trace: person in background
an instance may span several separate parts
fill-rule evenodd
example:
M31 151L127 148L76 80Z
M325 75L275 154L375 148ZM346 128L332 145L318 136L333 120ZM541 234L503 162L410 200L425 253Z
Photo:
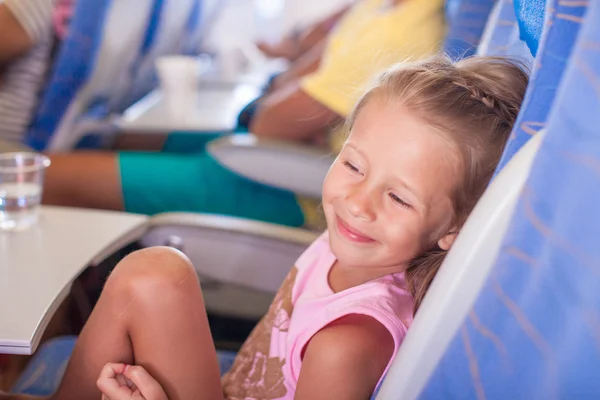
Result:
M38 102L38 98L47 74L54 38L52 24L54 5L53 0L4 0L0 5L0 140L16 143L21 142L36 106Z
M53 23L56 36L61 42L67 35L69 26L72 15L74 10L75 0L56 0L56 5L54 11L53 19Z
M418 59L436 52L445 32L443 1L433 0L361 0L343 14L329 35L313 46L294 62L289 70L277 77L274 84L277 89L262 99L250 124L250 132L260 132L262 136L282 137L295 140L305 140L321 134L330 127L331 122L348 115L359 93L380 70L399 61ZM301 111L307 110L306 114L298 115Z
M360 93L381 70L399 61L419 59L436 53L444 35L443 0L361 0L341 17L330 34L298 59L293 69L280 77L275 88L259 101L257 111L250 123L250 132L260 137L300 142L325 143L331 127L340 123L350 112ZM293 193L252 182L229 171L207 154L203 143L191 154L180 154L169 152L81 152L51 156L52 164L47 171L43 200L46 204L119 210L150 215L170 211L186 211L229 215L294 226L318 226L321 220L316 214L314 203L298 197ZM339 152L339 140L332 140L332 151ZM191 135L185 135L185 142Z
M75 0L4 0L0 6L0 151L22 149L22 141L38 102L40 93L46 81L55 51L66 36Z

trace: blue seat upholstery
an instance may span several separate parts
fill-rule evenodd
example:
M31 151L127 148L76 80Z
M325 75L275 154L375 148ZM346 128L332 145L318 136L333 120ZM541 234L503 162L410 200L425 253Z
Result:
M543 9L545 4L545 0L514 0L514 6L518 21L519 27L520 37L529 47L534 57L537 53L538 45L541 37L544 25L544 15L537 12L535 10Z
M477 50L477 55L494 56L507 56L522 62L529 68L533 63L533 57L526 43L521 40L519 27L512 0L498 0L493 9L490 15L484 32Z
M37 351L24 372L19 378L12 388L12 392L16 393L40 396L48 396L55 392L67 366L68 361L75 345L76 336L65 336L52 339L47 342Z
M105 19L112 0L98 0L96 1L81 1L77 2L70 25L68 35L62 44L52 71L51 77L34 118L25 138L26 144L37 150L45 150L53 134L57 129L72 100L88 79L95 63L99 48Z
M548 8L552 11L546 15L547 23L543 34L534 66L531 74L528 88L518 117L506 148L497 169L498 172L526 142L535 133L546 126L546 121L555 97L556 90L561 81L562 76L580 27L579 21L585 11L585 3L557 2L550 0Z
M76 343L77 336L64 336L52 339L42 345L28 364L25 370L14 385L11 391L13 393L41 396L48 396L52 394L57 390L66 369L67 365ZM231 367L235 358L236 353L231 351L225 351L217 350L217 357L221 374L226 373Z
M203 19L202 14L204 10L203 7L203 1L199 0L193 0L193 5L190 14L186 23L185 36L183 41L182 50L183 53L189 55L195 55L199 54L200 50L202 35L202 25L201 23Z
M156 39L160 17L163 9L165 0L151 0L152 4L145 30L143 37L143 41L135 57L125 68L124 74L125 78L119 84L115 85L110 98L105 98L103 102L99 102L96 106L96 111L91 107L86 116L98 120L109 119L109 114L121 114L130 104L126 103L126 99L130 93L134 78L140 68L140 64L146 57ZM93 131L86 131L80 141L75 144L75 147L79 149L95 149L107 147L103 139L103 132Z
M516 21L516 15L511 1L499 0L491 14L489 23L480 45L484 49L478 49L478 53L490 55L504 55L513 56L512 51L520 50L520 46L527 46L524 42L520 40L519 30L519 26ZM398 385L386 383L386 391L382 394L382 398L391 399L400 392L404 395L412 390L416 387L420 387L421 383L417 383L411 387L406 379L401 379ZM397 369L393 372L408 376L414 376L414 374L420 374L424 370L428 370L427 363L415 363L415 368L409 371L404 368ZM438 320L436 316L431 319L425 321L425 325L435 325ZM399 359L397 363L406 366L411 363L408 359ZM554 35L552 40L562 40L561 35ZM454 397L443 395L437 394L438 398L454 398ZM551 10L554 7L553 0L547 5ZM540 15L544 15L544 10L536 10ZM454 284L453 280L446 279L447 283ZM541 51L538 55L538 61L543 55ZM496 46L490 45L490 41L497 45ZM432 356L436 353L434 352L427 356ZM530 105L535 108L535 103ZM521 110L526 113L526 108ZM424 328L422 323L419 328ZM548 20L548 24L554 21ZM570 40L571 46L574 41ZM421 342L417 345L419 346L424 342ZM496 39L492 35L497 35ZM527 53L531 54L527 48ZM428 378L424 375L423 379ZM454 260L458 263L461 261ZM440 336L444 336L442 332ZM455 397L461 398L459 395ZM569 31L568 35L572 34Z
M458 59L469 56L474 54L486 25L487 20L496 0L447 0L446 5L446 18L448 26L448 30L444 45L444 49L447 54L454 59Z
M25 137L25 143L36 150L59 150L72 147L79 138L73 136L79 122L84 118L99 119L106 115L109 102L113 96L113 91L128 79L129 66L133 62L144 36L147 20L147 16L150 12L152 0L142 0L132 3L126 0L88 0L77 2L70 25L68 34L62 43L51 71L49 80ZM138 18L129 18L133 6Z
M118 106L121 110L125 108L139 100L157 86L157 76L155 72L155 62L161 56L177 54L183 54L186 42L186 34L188 36L190 27L195 28L199 20L190 19L190 15L195 11L199 10L200 5L196 6L197 0L161 0L163 4L156 28L156 35L155 39L143 58L139 62L137 69L128 94L121 100Z
M146 30L145 38L140 49L139 54L135 62L138 63L145 57L146 57L152 46L155 40L158 33L158 28L161 14L164 8L165 0L155 0L153 4L151 12L149 18Z
M547 132L519 202L499 256L486 284L467 319L451 344L420 398L426 399L452 398L469 399L588 399L600 397L600 342L599 338L600 304L600 276L597 269L600 264L600 211L596 203L600 193L600 137L597 130L600 125L600 48L600 2L591 1L583 19L579 7L586 6L584 2L571 3L571 9L562 16L575 24L584 21L548 119Z

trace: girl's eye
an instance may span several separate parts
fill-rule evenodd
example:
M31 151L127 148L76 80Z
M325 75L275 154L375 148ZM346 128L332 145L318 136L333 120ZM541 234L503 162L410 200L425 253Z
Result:
M352 172L355 173L360 174L360 173L359 169L352 164L348 161L344 161L343 164L344 165Z
M411 206L411 205L407 203L399 197L393 193L390 193L389 195L392 200L399 205L406 208L410 208Z

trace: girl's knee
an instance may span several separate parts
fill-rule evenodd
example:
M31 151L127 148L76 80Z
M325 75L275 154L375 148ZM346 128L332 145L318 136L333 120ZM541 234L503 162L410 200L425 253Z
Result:
M107 281L106 289L122 291L133 292L137 295L143 295L147 293L154 296L159 295L159 297L173 291L182 290L183 282L193 282L197 285L197 276L191 262L184 254L177 250L169 247L151 247L134 252L124 258L117 266Z

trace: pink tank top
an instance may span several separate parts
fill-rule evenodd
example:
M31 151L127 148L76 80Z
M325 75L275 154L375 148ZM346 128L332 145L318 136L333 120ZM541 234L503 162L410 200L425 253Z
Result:
M371 316L388 329L394 340L396 353L412 320L413 300L407 289L403 273L386 276L334 294L328 283L328 274L336 258L330 250L328 234L324 233L301 256L280 289L267 314L255 329L239 352L231 371L223 378L224 397L231 400L268 399L293 400L302 364L301 353L313 336L333 321L350 314L361 314Z

